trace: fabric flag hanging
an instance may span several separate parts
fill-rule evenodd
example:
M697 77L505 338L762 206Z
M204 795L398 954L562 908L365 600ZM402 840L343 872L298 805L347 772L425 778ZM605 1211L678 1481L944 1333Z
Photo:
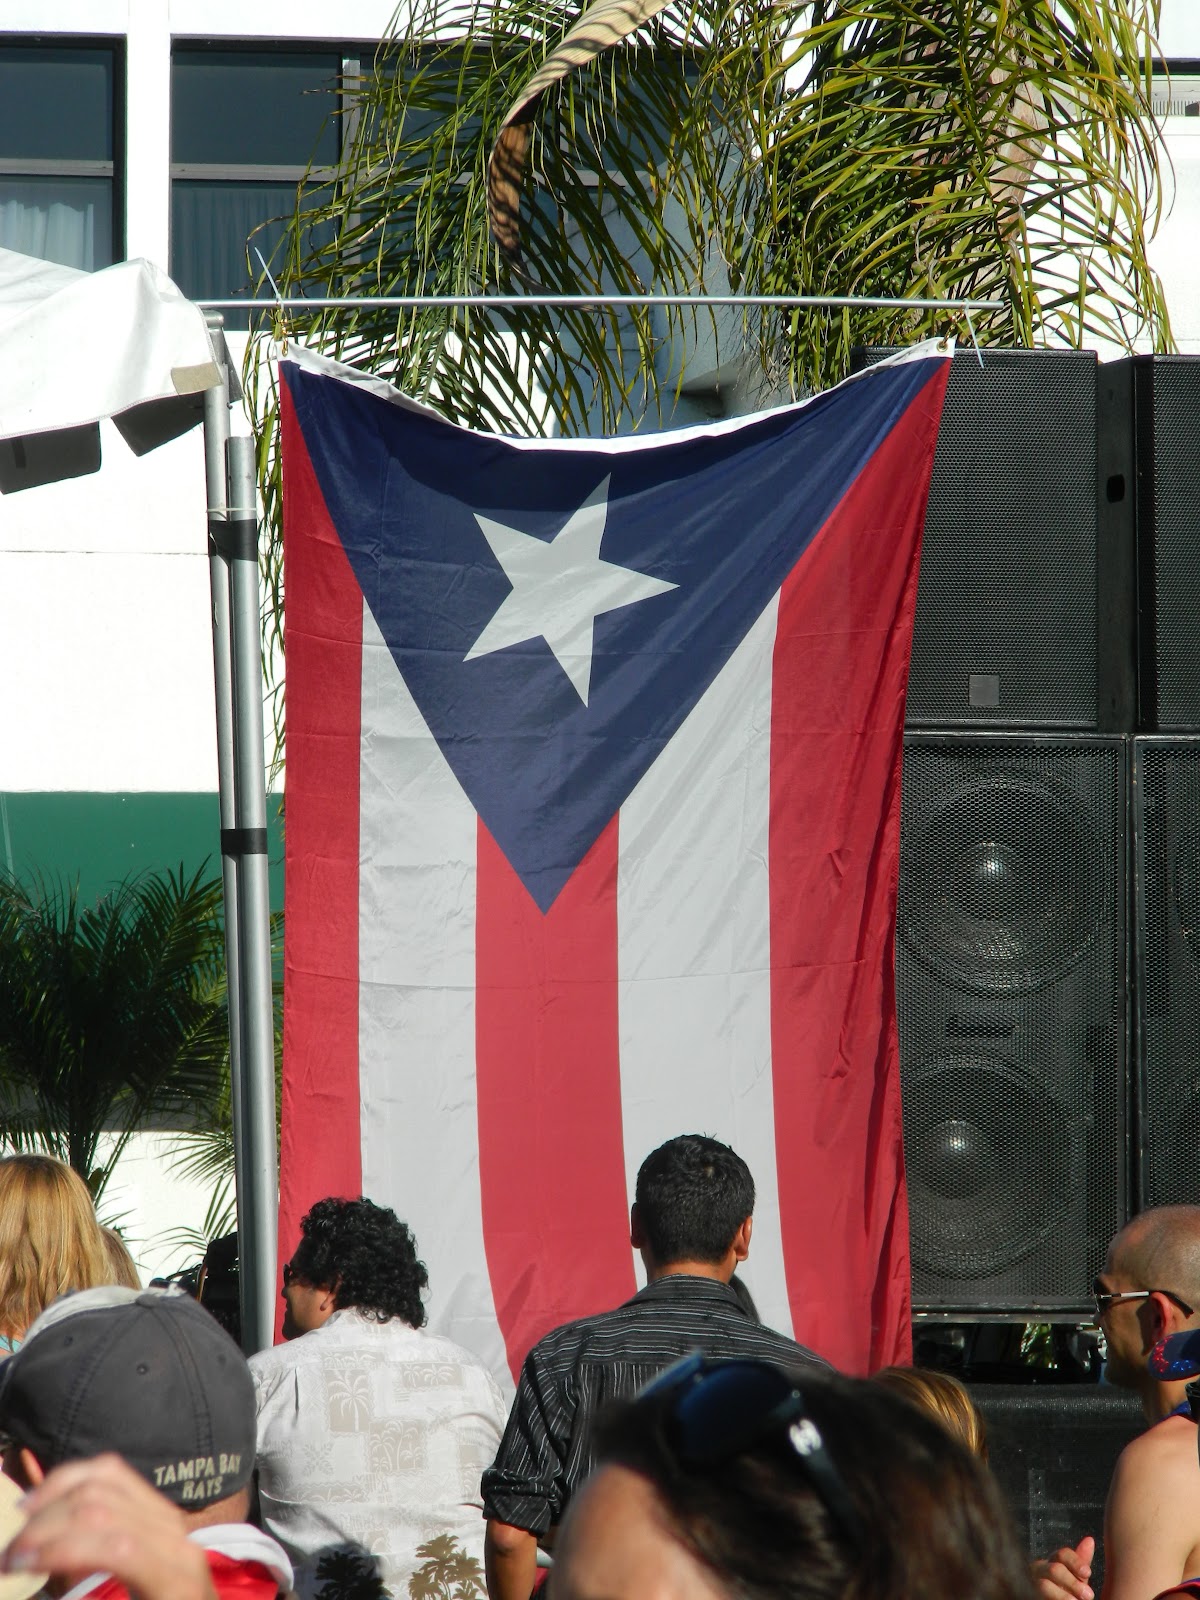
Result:
M902 730L921 530L949 361L945 346L927 344L803 403L748 418L637 439L532 441L474 434L348 369L308 356L281 366L287 653L286 918L281 1248L294 1246L302 1212L323 1194L365 1194L409 1221L430 1274L429 1321L504 1372L551 1326L625 1300L639 1285L627 1227L635 1173L646 1152L677 1132L710 1133L747 1159L758 1187L751 1254L743 1273L764 1319L856 1372L909 1355L909 1274L893 976Z

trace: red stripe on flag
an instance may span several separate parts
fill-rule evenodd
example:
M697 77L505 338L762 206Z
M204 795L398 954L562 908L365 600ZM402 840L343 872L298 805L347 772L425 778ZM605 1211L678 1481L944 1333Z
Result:
M328 1195L357 1196L362 1187L358 1045L359 748L363 598L324 502L285 383L281 385L281 429L284 483L285 638L288 685L287 744L288 788L285 837L286 898L284 976L287 1001L284 1023L280 1219L280 1254L287 1256L297 1242L301 1217L313 1202Z
M769 854L771 891L772 1049L778 1180L785 1269L796 1337L851 1373L911 1359L910 1280L895 1007L893 943L897 886L902 735L921 534L940 409L949 367L948 361L914 401L848 492L782 589L773 667Z
M496 1311L514 1378L531 1344L559 1323L617 1305L637 1291L629 1239L622 1131L617 992L617 818L613 818L546 915L541 913L481 822L478 837L476 949L476 1029L479 1160L485 1246Z

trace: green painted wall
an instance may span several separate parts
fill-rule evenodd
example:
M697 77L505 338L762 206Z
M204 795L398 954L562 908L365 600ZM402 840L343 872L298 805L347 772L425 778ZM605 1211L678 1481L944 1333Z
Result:
M148 870L177 870L181 864L189 876L207 863L206 874L220 875L219 804L216 793L140 793L118 794L86 792L0 793L0 863L27 881L35 875L61 882L79 881L81 902L88 903L121 879ZM283 841L279 799L268 797L268 819L271 908L283 907Z

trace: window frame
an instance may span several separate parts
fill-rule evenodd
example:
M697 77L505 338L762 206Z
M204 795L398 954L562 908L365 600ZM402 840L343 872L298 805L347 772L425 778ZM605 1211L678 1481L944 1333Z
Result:
M0 153L0 178L106 178L110 185L110 216L113 265L127 259L127 165L126 160L128 104L127 95L127 37L123 34L61 34L0 30L0 50L52 50L65 54L86 50L107 52L111 59L112 122L111 127L112 159L71 158L11 158Z
M337 59L337 90L330 115L336 115L337 159L334 165L310 166L306 163L225 162L211 163L168 160L168 179L172 210L176 183L189 181L217 184L290 184L298 187L306 177L315 185L337 181L342 153L354 130L346 113L346 83L360 74L363 58L372 58L379 42L327 39L286 39L215 36L172 35L170 65L172 104L170 139L174 141L174 86L177 57L181 54L213 54L257 56L331 56ZM168 233L168 259L173 277L175 272L173 225ZM225 319L242 315L238 310L228 308ZM233 291L214 298L229 299L237 297Z

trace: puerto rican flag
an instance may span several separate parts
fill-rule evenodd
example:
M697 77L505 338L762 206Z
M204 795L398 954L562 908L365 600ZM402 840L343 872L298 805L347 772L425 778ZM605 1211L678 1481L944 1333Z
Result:
M291 1251L304 1210L324 1194L367 1195L408 1221L430 1273L429 1322L507 1374L549 1327L626 1300L641 1282L627 1227L635 1173L648 1151L675 1133L707 1132L747 1159L759 1189L746 1279L764 1319L854 1372L908 1357L910 1297L893 972L902 733L920 538L950 355L926 344L805 402L743 419L641 438L536 441L476 434L347 369L308 355L281 366L287 657L286 917L281 1249Z

